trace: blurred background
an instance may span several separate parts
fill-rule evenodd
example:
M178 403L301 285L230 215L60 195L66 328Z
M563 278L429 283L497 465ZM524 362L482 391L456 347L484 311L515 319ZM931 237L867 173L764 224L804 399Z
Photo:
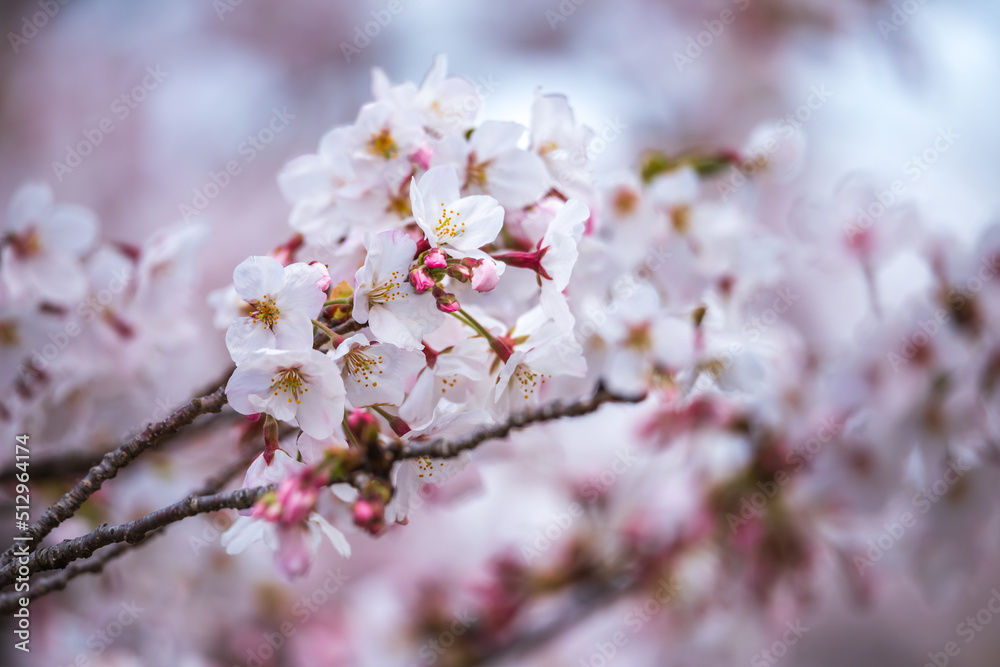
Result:
M743 149L761 123L789 122L801 135L785 170L735 194L780 228L802 200L831 201L844 178L861 171L876 193L903 179L905 194L929 228L952 227L968 240L1000 210L997 158L1000 154L1000 4L980 0L946 2L858 0L707 0L703 2L616 0L516 0L474 3L439 0L286 0L176 0L166 3L95 0L8 1L0 8L5 44L0 52L0 198L6 201L23 180L50 182L59 201L83 204L99 214L103 237L137 244L163 226L194 217L210 225L211 237L197 267L204 294L229 282L234 266L248 255L266 252L289 237L288 212L274 179L285 161L314 149L326 129L352 121L358 107L370 99L371 68L382 67L393 82L420 81L436 54L448 55L449 71L476 82L487 102L481 117L527 121L535 90L566 93L579 119L608 139L595 154L595 169L603 178L635 166L642 150L654 148L675 152L700 147ZM957 623L983 606L1000 577L999 566L958 597L931 601L889 576L870 609L858 610L844 595L822 604L807 636L783 662L808 667L842 665L921 665L954 635ZM57 618L39 641L67 644L68 661L107 620L82 614L85 598L61 611L77 619L70 632L59 609L68 599L55 596L36 608ZM198 600L163 593L164 581L155 578L127 594L162 617L183 617ZM996 665L1000 636L988 631L952 662L969 667ZM124 643L176 642L185 625L156 630L151 614L126 630ZM221 334L204 341L210 363L193 374L207 381L226 365ZM405 548L406 535L359 548L361 552ZM220 188L208 185L233 160L240 171ZM356 582L372 564L362 556L346 566ZM211 332L208 304L195 303L199 317ZM89 595L122 595L91 581ZM203 528L196 525L176 538L181 544ZM501 528L528 536L528 528ZM581 646L591 645L584 625Z

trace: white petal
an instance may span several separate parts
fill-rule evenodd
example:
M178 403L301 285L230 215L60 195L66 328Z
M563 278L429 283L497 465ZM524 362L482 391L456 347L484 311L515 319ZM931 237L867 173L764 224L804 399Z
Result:
M351 547L343 533L330 524L326 519L314 511L309 517L309 521L316 523L322 531L329 539L337 551L345 558L349 558L351 554Z
M221 535L221 544L229 555L241 553L252 544L264 538L265 526L266 522L261 519L240 515L229 529Z
M273 296L279 292L284 283L284 269L279 261L271 257L263 256L252 256L240 263L234 270L234 286L240 297L247 301L258 300L266 295Z

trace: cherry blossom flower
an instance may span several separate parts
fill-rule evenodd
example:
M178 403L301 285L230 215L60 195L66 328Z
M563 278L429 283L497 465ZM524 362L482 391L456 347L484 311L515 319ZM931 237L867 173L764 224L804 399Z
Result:
M32 299L43 300L56 304L72 304L83 298L87 290L87 281L79 259L93 246L98 232L98 223L95 215L87 209L77 206L54 203L51 189L45 184L29 183L22 186L14 195L8 207L7 224L0 253L0 277L13 299Z
M452 132L461 132L471 125L482 103L475 86L464 78L447 76L447 59L443 54L434 58L432 66L419 88L408 82L393 87L383 69L374 68L372 78L372 95L375 100L389 105L397 112L417 114L423 126L437 133Z
M402 461L394 468L393 475L394 496L385 509L385 521L390 522L404 521L413 507L421 486L425 484L440 484L447 481L463 470L472 458L466 454L455 458L445 459L422 457ZM412 431L403 437L404 442L428 442L440 438L456 437L493 422L489 413L481 409L466 411L446 400L442 400L435 409L434 417L424 429Z
M356 272L353 315L356 321L368 324L375 338L383 343L389 343L408 350L420 349L422 337L437 327L443 316L434 306L434 300L428 295L417 294L413 286L407 280L410 266L416 254L416 242L402 232L395 231L366 235L365 244L368 253L363 266Z
M311 349L313 341L311 319L318 315L326 296L319 284L325 280L328 285L329 277L319 266L299 263L283 267L276 259L258 256L245 259L234 271L234 287L239 296L249 305L249 314L234 321L227 331L226 342L233 360L239 364L248 354L261 349Z
M472 252L494 240L503 224L504 211L492 197L479 195L461 198L457 174L453 168L446 166L439 166L431 169L418 180L414 179L410 189L411 201L414 218L430 244L434 247L444 248L459 256L476 256Z
M226 392L230 405L241 414L267 413L278 420L296 424L308 434L316 438L328 438L342 418L345 404L345 386L334 361L321 352L312 349L298 350L280 350L260 349L246 356L237 367L227 385Z
M405 396L404 381L425 365L425 357L421 352L406 350L391 344L370 344L369 339L361 332L344 340L330 355L336 361L344 376L347 399L353 407L362 407L380 405L399 405Z
M476 128L467 142L462 136L450 136L443 141L435 154L434 163L441 166L450 165L460 170L464 176L463 189L473 194L491 195L506 209L519 209L535 203L549 190L551 183L545 163L538 155L519 146L527 130L522 124L505 121L486 121Z
M555 376L584 377L587 367L582 348L572 334L565 333L551 320L542 313L539 307L519 318L513 334L525 341L514 347L514 351L501 368L494 392L494 410L497 415L516 414L537 406L540 401L540 393L547 380Z
M565 95L537 93L532 107L531 130L531 147L543 160L553 181L570 197L584 195L591 190L593 178L589 169L588 147L593 137L593 131L576 123L573 112Z

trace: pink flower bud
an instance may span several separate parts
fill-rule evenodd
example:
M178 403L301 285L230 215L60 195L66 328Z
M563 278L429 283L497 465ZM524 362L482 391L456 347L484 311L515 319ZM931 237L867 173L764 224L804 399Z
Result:
M427 254L424 260L424 264L428 267L433 268L443 268L447 266L447 257L444 252L437 248L434 248Z
M302 477L297 476L284 479L280 484L276 493L277 501L276 505L281 508L280 521L287 525L293 525L306 519L315 507L318 497L316 490L311 484L304 484Z
M431 160L433 158L434 152L432 148L429 145L425 144L408 156L411 163L425 170L429 169Z
M468 282L472 276L472 271L469 267L462 264L449 266L446 273L456 280L463 283Z
M434 287L435 282L431 276L426 271L422 266L421 268L415 269L410 273L410 281L417 293L422 293Z
M319 267L322 272L322 277L317 282L316 284L324 293L330 288L331 280L327 266L317 261L312 261L309 265Z
M436 298L437 308L443 312L449 313L456 312L461 309L461 306L457 299L453 294L446 293Z
M363 500L359 500L352 506L352 511L354 523L360 527L366 526L371 520L375 518L376 514L375 510L371 503Z
M495 288L499 281L499 277L496 263L491 260L483 260L478 267L473 270L472 281L472 288L479 292L488 292Z

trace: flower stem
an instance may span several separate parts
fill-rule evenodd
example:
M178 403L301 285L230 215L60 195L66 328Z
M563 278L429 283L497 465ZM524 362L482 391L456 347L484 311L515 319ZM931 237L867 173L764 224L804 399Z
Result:
M335 347L339 345L344 339L344 337L336 333L319 321L313 318L312 322L316 327L328 336Z
M494 336L468 313L462 309L456 312L450 313L462 322L476 331L488 341L491 348L503 362L507 361L513 352L509 345Z

